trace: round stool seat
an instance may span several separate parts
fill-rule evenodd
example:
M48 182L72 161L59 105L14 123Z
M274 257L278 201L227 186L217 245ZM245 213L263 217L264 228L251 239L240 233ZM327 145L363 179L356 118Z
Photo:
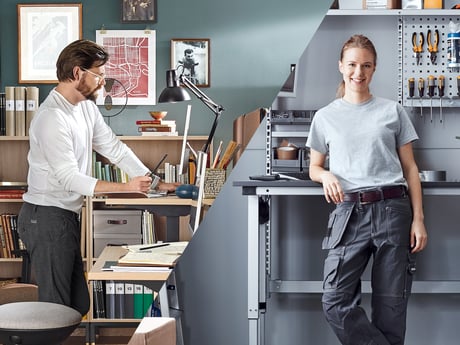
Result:
M82 317L80 313L72 308L64 305L54 303L33 301L34 302L17 302L0 305L0 344L16 344L29 345L48 344L46 345L58 344L65 340L81 322Z

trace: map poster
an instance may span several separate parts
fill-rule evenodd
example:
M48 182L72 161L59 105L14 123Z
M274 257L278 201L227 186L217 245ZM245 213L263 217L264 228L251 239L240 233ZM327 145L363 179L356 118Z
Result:
M152 105L156 104L155 84L156 76L156 55L155 51L156 43L156 34L154 30L96 30L96 42L105 48L109 55L109 60L105 66L106 77L118 80L122 85L115 82L109 93L112 99L112 104L117 105L123 105L126 101L126 93L128 97L127 105ZM96 104L103 105L108 92L104 88L104 92L100 92Z

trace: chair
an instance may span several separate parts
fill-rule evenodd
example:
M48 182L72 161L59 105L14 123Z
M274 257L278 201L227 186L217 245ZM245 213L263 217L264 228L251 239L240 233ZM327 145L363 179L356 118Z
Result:
M72 308L58 304L38 301L38 288L35 284L21 283L10 283L0 286L0 344L7 345L56 345L62 343L73 331L80 323L82 317L80 313Z
M80 324L82 316L79 312L67 306L56 303L33 301L27 302L18 302L8 303L0 306L0 343L6 345L58 345L68 338L75 328Z

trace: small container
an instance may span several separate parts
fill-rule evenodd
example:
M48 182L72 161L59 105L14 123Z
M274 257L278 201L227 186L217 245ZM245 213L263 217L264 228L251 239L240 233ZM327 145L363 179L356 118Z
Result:
M276 149L277 154L277 158L280 160L294 160L298 159L298 153L299 149L297 147L291 146L281 146Z
M448 46L447 51L447 67L450 68L459 68L460 66L460 33L457 32L453 33L452 32L447 34L447 42Z
M443 1L441 0L424 0L424 9L442 9L443 7Z

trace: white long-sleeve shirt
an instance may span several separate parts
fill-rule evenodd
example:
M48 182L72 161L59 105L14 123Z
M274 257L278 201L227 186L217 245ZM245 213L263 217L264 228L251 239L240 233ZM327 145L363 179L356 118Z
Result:
M97 180L91 176L92 150L97 152L122 169L131 177L145 175L149 170L135 155L129 147L118 139L104 120L96 105L91 101L83 101L73 105L54 89L50 93L37 111L32 121L29 131L30 148L28 156L29 169L28 176L28 190L23 197L24 201L34 204L45 206L54 206L73 211L78 213L82 209L83 197L93 195Z

